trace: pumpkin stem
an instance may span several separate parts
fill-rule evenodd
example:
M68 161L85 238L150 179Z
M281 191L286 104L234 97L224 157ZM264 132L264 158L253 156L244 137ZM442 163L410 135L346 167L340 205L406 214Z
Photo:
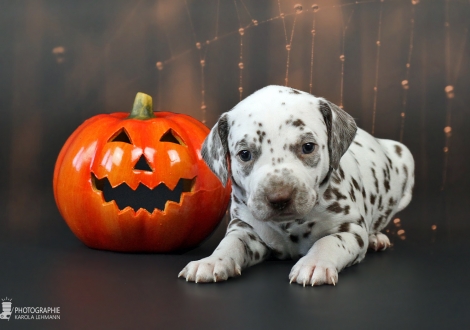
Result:
M133 119L146 120L157 117L153 114L152 104L152 97L144 93L138 92L135 98L132 111L128 117L128 119Z

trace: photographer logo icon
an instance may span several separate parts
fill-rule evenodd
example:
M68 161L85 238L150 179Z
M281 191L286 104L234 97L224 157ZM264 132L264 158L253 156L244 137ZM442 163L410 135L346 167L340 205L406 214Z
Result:
M0 315L0 319L5 319L9 320L11 316L12 312L12 299L7 297L8 298L2 299L2 308L3 312Z

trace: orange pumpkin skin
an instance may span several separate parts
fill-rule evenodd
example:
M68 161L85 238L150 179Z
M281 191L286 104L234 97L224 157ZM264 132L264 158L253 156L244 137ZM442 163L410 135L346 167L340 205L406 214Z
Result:
M230 183L224 187L203 161L200 152L202 144L209 131L203 124L189 116L167 112L154 112L155 118L143 119L128 119L129 113L117 113L98 115L84 122L67 140L58 157L55 168L53 185L55 200L61 214L72 231L83 243L92 248L119 251L135 252L139 251L154 252L167 252L188 249L194 247L203 241L215 228L225 214L230 196ZM194 179L191 190L182 193L179 202L167 201L163 211L156 208L151 212L141 208L135 210L129 206L120 210L115 201L106 202L102 192L97 186L96 181L104 178L108 179L113 188L124 183L134 190L141 184L153 189L163 182L172 191L180 179ZM137 170L133 168L143 154L152 171ZM182 144L159 141L169 130ZM124 129L131 143L111 140Z

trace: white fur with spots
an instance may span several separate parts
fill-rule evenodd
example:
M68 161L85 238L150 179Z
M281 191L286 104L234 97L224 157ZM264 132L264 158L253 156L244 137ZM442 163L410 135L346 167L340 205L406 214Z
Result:
M380 232L388 223L395 213L403 209L410 202L414 179L414 163L412 155L403 144L389 140L376 139L366 132L357 128L353 119L347 113L325 100L288 87L268 86L252 94L222 116L204 143L202 154L209 166L224 184L231 178L232 188L231 220L225 237L211 256L188 264L178 275L189 281L199 282L216 282L240 275L242 270L270 257L299 259L289 275L290 282L305 285L337 284L339 272L346 267L360 262L365 256L368 247L377 251L386 249L390 244L387 236Z

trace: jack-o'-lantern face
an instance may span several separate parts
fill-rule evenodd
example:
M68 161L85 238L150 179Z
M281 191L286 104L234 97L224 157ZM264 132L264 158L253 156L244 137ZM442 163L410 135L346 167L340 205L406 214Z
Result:
M200 148L209 131L204 125L189 116L165 112L153 113L148 105L149 101L138 94L134 108L145 109L147 103L147 114L114 113L109 115L98 115L88 120L78 128L65 144L57 161L54 176L54 192L59 210L74 233L88 246L105 249L125 251L168 251L187 248L196 245L212 231L225 212L231 187L223 187L201 158Z
M188 147L180 136L174 129L170 128L156 141L149 141L148 136L146 141L140 141L140 146L136 145L131 135L124 127L119 130L113 134L100 152L92 167L91 178L94 189L102 192L104 201L109 202L114 201L119 209L123 210L129 207L136 211L142 208L150 213L156 210L164 211L166 202L174 202L179 203L183 193L190 193L196 188L197 176L194 170L193 165L196 161L188 151ZM140 136L140 132L136 132L137 140Z

